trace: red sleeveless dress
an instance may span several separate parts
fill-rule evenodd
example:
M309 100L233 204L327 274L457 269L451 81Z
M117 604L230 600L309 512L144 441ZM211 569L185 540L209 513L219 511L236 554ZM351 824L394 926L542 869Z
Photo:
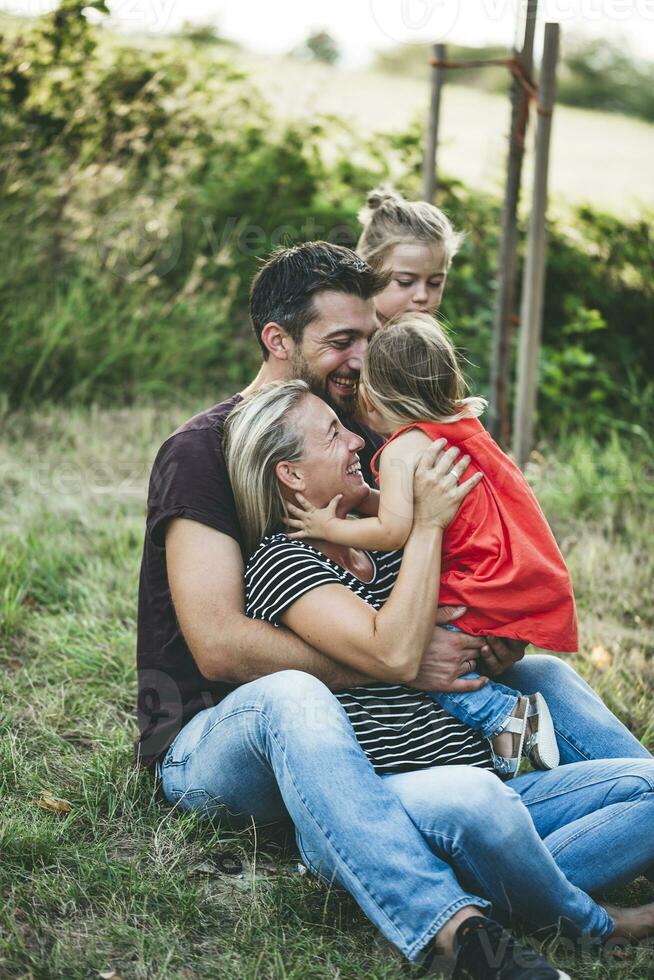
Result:
M418 428L434 440L442 437L472 458L463 480L480 470L485 477L465 498L444 536L439 605L466 605L467 613L455 622L458 628L472 635L494 635L530 642L544 649L571 653L578 649L578 633L574 597L568 571L550 528L531 489L518 467L506 456L477 419L470 418L451 423L418 422L398 430L375 455L372 462L373 473L378 481L378 458L390 441L411 428Z

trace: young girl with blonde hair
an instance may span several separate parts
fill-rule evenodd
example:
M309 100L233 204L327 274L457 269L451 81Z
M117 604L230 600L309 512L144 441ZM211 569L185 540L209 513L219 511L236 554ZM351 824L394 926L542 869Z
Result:
M377 313L382 324L404 312L436 313L439 309L450 265L465 236L454 229L446 214L434 205L424 201L409 201L387 184L370 191L366 205L358 215L363 229L357 245L357 253L377 271L387 271L392 273L390 284L375 299Z
M533 493L517 466L504 454L478 421L486 401L468 394L454 349L441 326L427 315L410 312L373 335L363 366L360 396L372 426L388 438L371 463L380 486L377 515L356 520L337 519L338 496L326 508L316 509L298 495L298 507L289 504L289 537L320 539L352 547L388 551L403 547L414 521L411 487L417 459L429 444L440 439L471 457L464 479L480 471L484 477L468 496L445 533L439 595L433 598L442 605L467 607L456 627L472 635L493 635L532 643L549 650L569 652L577 650L577 625L573 593L566 566L551 531ZM542 696L534 693L528 700L499 684L491 682L471 693L432 695L449 713L482 732L494 748L498 773L512 776L517 770L523 750L538 769L558 766L558 749L549 712Z

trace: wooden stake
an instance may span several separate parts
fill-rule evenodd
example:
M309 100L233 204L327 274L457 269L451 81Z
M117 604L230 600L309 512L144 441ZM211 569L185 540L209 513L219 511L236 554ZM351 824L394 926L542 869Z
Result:
M437 185L437 156L441 93L445 77L444 69L433 65L431 75L431 96L427 129L427 139L423 167L423 199L433 204ZM432 49L434 61L445 61L447 47L443 44L435 44Z
M511 344L514 323L517 240L517 216L525 138L529 112L529 95L514 75L510 92L512 109L499 260L499 281L494 320L490 376L488 429L503 447L509 443L509 395L511 364ZM538 0L527 0L524 36L521 51L513 51L525 75L531 76L533 68L533 49Z
M519 465L524 465L532 448L538 381L538 365L542 324L546 258L546 219L549 154L553 108L556 88L556 72L559 49L559 24L546 23L543 58L540 74L533 191L522 289L521 324L517 390L514 417L513 453Z

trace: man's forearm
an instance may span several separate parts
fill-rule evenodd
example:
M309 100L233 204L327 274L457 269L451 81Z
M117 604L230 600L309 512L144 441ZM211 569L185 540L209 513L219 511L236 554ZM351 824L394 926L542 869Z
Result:
M223 668L219 679L238 684L245 683L284 669L295 669L309 673L321 680L332 691L367 683L380 679L367 676L335 661L311 647L285 627L276 628L268 623L244 618L244 620L231 638L227 665Z

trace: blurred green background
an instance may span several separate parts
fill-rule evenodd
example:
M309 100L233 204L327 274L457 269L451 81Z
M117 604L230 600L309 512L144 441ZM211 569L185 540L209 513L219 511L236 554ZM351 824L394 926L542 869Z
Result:
M174 36L146 43L104 30L81 13L105 4L66 0L57 11L38 19L3 18L0 42L1 195L0 330L3 336L0 387L7 410L47 402L121 404L235 389L250 377L258 357L247 321L247 288L260 259L275 245L320 237L352 246L358 237L356 215L370 187L389 176L408 196L419 196L423 125L409 116L404 130L372 135L334 116L277 114L244 68L235 48L221 41L212 28L186 27ZM651 213L617 216L589 205L576 205L551 220L539 408L539 435L578 430L600 435L610 429L645 432L654 407L654 334ZM468 361L472 385L483 394L487 381L499 227L499 196L445 176L437 200L468 237L454 263L442 311ZM613 76L626 84L596 85L598 40L573 48L562 73L562 99L651 117L651 68L634 60L629 71L610 42L604 51ZM377 67L395 74L424 68L426 47L404 45L380 55ZM333 63L339 48L326 32L316 32L293 55L298 61ZM466 80L485 87L484 76Z

